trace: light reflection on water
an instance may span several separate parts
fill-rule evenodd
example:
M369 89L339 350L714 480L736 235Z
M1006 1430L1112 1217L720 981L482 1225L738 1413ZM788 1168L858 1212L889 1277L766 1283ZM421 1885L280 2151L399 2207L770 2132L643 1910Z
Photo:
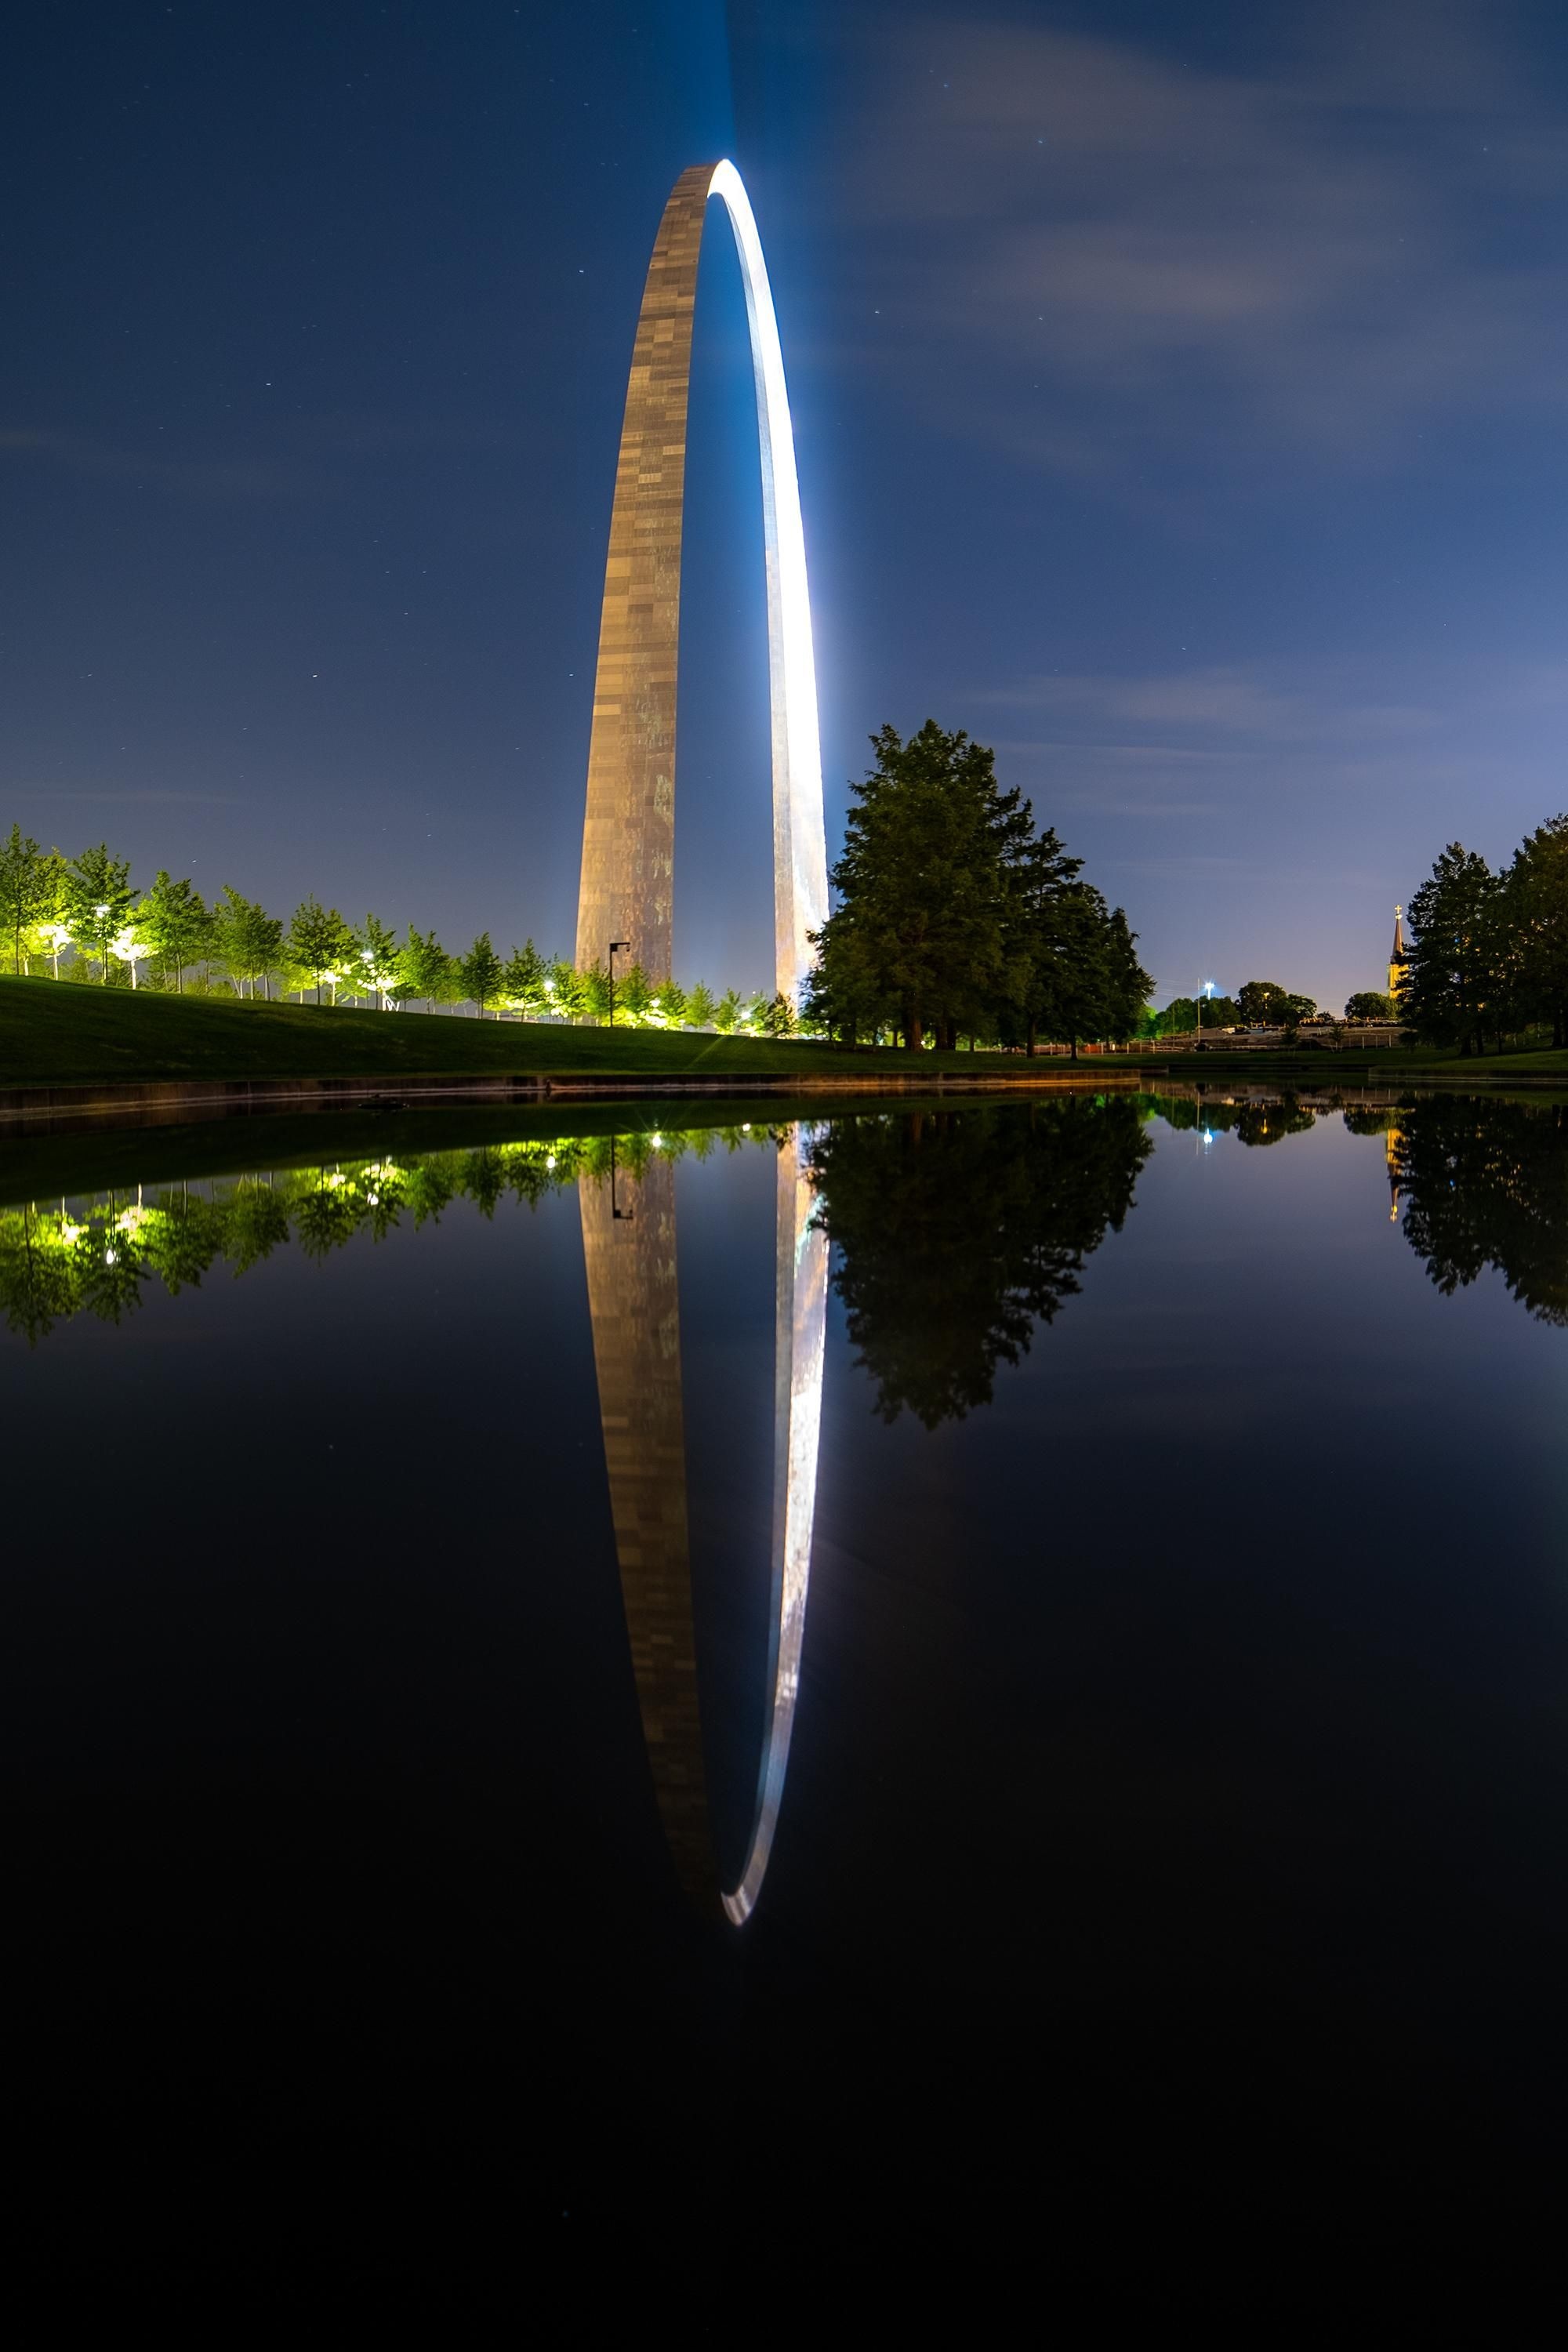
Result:
M92 2105L140 2016L160 2009L176 2112L207 2096L182 2019L199 1960L253 2017L307 2112L360 2064L311 2020L342 2016L343 1982L297 1956L329 1917L331 1950L407 1948L367 2008L437 2049L428 1984L499 1967L528 1997L473 1992L487 2067L555 2119L520 2194L545 2210L564 2178L605 2212L671 2210L630 2156L650 2117L721 2200L731 2190L683 2103L699 2079L721 2100L786 2051L772 2121L843 2187L852 2161L904 2185L937 2111L998 2131L988 2084L1047 2085L1101 2180L1155 2074L1173 2097L1201 2042L1204 2097L1250 2147L1279 2121L1258 2092L1258 2051L1297 2104L1277 2165L1324 2153L1301 2115L1318 2068L1371 2111L1373 2139L1426 2183L1467 2177L1449 2115L1522 2151L1540 2122L1524 2054L1553 2032L1546 1956L1562 1951L1559 1852L1567 1827L1559 1336L1568 1314L1568 1136L1561 1106L1436 1097L1338 1101L1082 1094L1006 1107L936 1105L803 1122L725 1118L590 1135L500 1132L452 1150L389 1120L234 1173L129 1175L94 1188L91 1145L55 1150L0 1216L0 1379L13 1458L9 1739L45 1825L17 1867L47 2017L62 1948L100 1945L112 1916L121 1982L98 1987L107 2042L62 2014L39 2044ZM488 2072L459 2093L433 2058L414 2105L428 2130L497 2144ZM319 1873L277 1860L296 1801L336 1825ZM919 2018L928 2108L911 2105L898 2068ZM195 1160L231 1169L260 1129L239 1127ZM1033 2193L1088 2194L1043 2151ZM542 2009L570 2058L523 2053ZM345 1890L343 1853L389 1857ZM365 2056L366 2161L381 2095ZM98 1856L62 1884L59 1853Z

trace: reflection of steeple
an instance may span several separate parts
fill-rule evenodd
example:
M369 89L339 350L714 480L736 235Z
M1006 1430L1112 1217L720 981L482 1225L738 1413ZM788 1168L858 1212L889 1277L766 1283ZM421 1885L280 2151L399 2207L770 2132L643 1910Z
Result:
M623 1598L646 1742L662 1823L681 1883L701 1910L712 1909L719 1891L707 1804L697 1686L681 1395L673 1166L655 1156L638 1179L621 1175L617 1215L605 1187L584 1174L579 1190L598 1390ZM812 1221L812 1192L800 1156L797 1130L779 1150L776 1229L774 1478L769 1707L752 1832L740 1882L721 1896L724 1914L738 1927L751 1915L765 1874L783 1792L799 1675L813 1528L826 1319L827 1239Z
M1399 1153L1402 1138L1397 1127L1391 1127L1385 1130L1385 1154L1389 1181L1391 1206L1389 1214L1391 1222L1398 1222L1400 1202L1399 1181Z

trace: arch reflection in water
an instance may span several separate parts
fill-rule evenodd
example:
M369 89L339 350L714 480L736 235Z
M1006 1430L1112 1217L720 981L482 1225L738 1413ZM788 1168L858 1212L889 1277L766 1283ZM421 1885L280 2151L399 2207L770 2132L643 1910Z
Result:
M598 1392L616 1552L644 1735L664 1832L683 1885L698 1905L742 1926L754 1908L769 1863L783 1796L799 1681L814 1523L826 1324L828 1239L813 1220L813 1192L799 1128L785 1134L778 1150L775 1213L774 1460L768 1709L752 1821L743 1867L733 1888L719 1885L703 1767L687 1506L673 1164L655 1154L638 1173L608 1181L584 1171L578 1182Z

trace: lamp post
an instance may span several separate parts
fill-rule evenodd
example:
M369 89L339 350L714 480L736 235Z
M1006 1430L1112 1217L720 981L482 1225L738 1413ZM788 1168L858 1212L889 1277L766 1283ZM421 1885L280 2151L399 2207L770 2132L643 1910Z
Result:
M609 1025L615 1026L615 958L617 951L626 951L631 942L613 940L609 943L608 979L609 1003Z

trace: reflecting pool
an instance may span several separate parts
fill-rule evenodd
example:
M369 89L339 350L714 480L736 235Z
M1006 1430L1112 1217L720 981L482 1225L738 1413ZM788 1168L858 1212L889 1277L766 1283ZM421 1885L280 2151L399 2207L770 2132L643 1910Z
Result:
M1331 2247L1554 2211L1567 1786L1568 1107L1551 1100L1060 1089L1017 1101L722 1102L236 1119L203 1128L19 1135L0 1145L0 1391L7 1435L5 1709L18 2039L14 2098L38 2221L115 2216L154 2273L312 2246L395 2277L455 2242L453 2307L526 2309L526 2261L624 2266L660 2286L1010 2257L1090 2271L1279 2235Z

